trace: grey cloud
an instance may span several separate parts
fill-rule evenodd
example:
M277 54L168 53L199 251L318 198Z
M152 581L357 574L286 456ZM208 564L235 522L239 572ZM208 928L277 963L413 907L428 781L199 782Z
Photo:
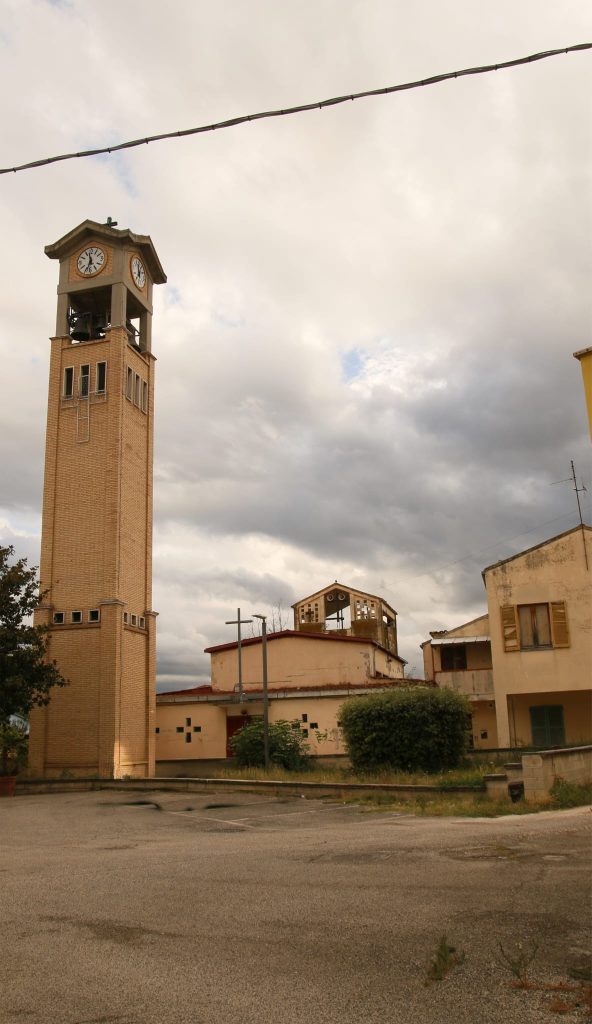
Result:
M416 662L420 631L479 613L484 603L479 570L489 562L574 524L575 500L568 487L550 484L568 475L570 458L590 482L581 371L570 353L588 344L590 235L588 98L590 58L583 53L485 77L128 152L117 160L80 161L3 178L0 337L5 375L0 417L1 502L5 534L22 550L33 551L40 503L49 342L54 323L56 269L41 249L89 215L151 234L171 282L155 295L154 351L157 357L155 503L155 597L159 610L159 670L167 682L208 675L203 646L223 640L228 610L255 602L268 610L279 597L287 603L342 575L376 592L384 585L398 612L403 655ZM200 122L504 58L584 37L584 12L503 0L485 9L460 0L452 24L446 6L430 0L422 6L286 3L271 21L264 0L245 5L174 4L164 21L149 4L140 23L131 7L108 0L90 10L83 2L46 6L26 0L6 13L4 61L0 69L5 163ZM71 52L110 84L91 104L82 93L72 103ZM345 380L344 355L358 353L357 372ZM42 96L29 72L32 62L47 85Z

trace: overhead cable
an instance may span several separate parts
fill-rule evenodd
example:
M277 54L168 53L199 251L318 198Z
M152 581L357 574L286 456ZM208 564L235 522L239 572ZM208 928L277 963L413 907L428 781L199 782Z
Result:
M282 109L272 110L239 116L222 121L182 130L153 135L109 146L95 148L73 153L63 154L36 160L12 167L0 168L0 174L6 174L49 165L57 162L113 153L168 139L178 138L232 127L249 122L311 111L341 104L359 99L390 94L441 83L452 79L483 74L539 61L551 57L576 51L591 49L592 43L582 43L566 47L546 51L515 59L494 64L462 69L457 71L436 75L420 80L340 96Z

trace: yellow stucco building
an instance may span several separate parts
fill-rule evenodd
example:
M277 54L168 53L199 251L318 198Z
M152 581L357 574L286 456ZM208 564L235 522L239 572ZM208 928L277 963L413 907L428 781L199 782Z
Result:
M558 746L592 740L592 528L579 526L514 556L489 566L483 572L488 604L499 746Z
M587 348L574 353L574 358L578 359L581 367L585 396L588 418L590 435L592 439L592 347Z
M267 638L269 721L288 720L303 733L312 756L332 756L345 754L338 716L344 700L404 683L404 661L397 652L396 611L381 598L335 583L293 605L294 629L270 634ZM194 762L209 759L223 759L231 755L230 738L248 721L263 714L262 674L262 638L258 636L241 640L242 687L238 684L238 641L205 649L211 655L211 685L157 696L156 745L157 774L186 774L197 768Z
M40 574L43 599L35 623L49 626L48 652L69 685L53 691L49 707L35 710L31 717L29 768L36 775L152 776L154 770L155 658L155 613L152 608L152 497L154 358L151 349L152 288L166 279L150 237L87 220L44 250L59 266L56 333L51 342Z
M422 644L425 678L439 686L449 688L466 696L470 700L472 719L471 726L473 746L477 749L490 749L498 747L497 729L489 621L489 616L485 614L458 627L445 631L435 631L430 634L431 639Z
M582 525L488 567L482 573L487 595L488 614L449 631L434 632L422 646L426 678L441 686L449 686L466 694L471 701L473 743L476 748L548 747L589 742L592 738L592 528Z

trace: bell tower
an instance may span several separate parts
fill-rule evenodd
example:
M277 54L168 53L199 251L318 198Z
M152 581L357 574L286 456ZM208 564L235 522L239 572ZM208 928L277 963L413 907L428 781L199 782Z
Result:
M48 257L59 261L56 337L51 338L51 347L40 567L41 589L46 592L35 621L49 626L48 653L70 685L54 691L49 705L31 714L30 771L40 776L87 775L148 777L154 774L155 652L156 613L152 609L152 501L154 358L151 350L152 286L167 281L150 237L117 228L110 218L106 226L87 220L44 250Z

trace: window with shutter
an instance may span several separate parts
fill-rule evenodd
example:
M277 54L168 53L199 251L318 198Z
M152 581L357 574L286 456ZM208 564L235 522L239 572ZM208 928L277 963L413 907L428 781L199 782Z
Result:
M548 604L542 604L522 605L518 606L518 613L520 632L520 649L526 649L548 647L552 647Z
M567 647L570 645L566 606L564 601L550 602L551 623L553 643L553 647Z
M513 606L509 605L501 607L502 628L505 651L532 651L545 649L570 647L570 643L566 605L564 601Z
M520 647L515 607L511 605L501 606L501 619L504 648L506 652L518 651Z
M533 746L540 747L562 746L565 742L565 735L563 706L559 705L539 706L529 707L530 714Z

